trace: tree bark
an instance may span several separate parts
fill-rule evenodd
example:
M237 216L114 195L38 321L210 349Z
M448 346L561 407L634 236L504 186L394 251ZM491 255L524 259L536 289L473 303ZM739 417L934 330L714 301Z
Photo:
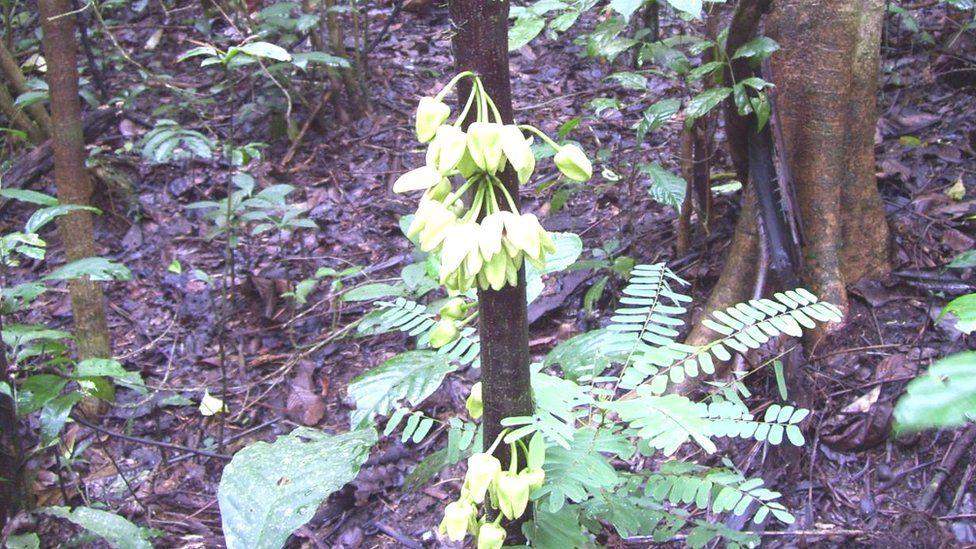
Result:
M530 415L533 411L530 383L527 311L524 265L517 286L507 286L500 291L479 290L479 320L484 409L483 423L485 446L490 445L502 431L501 420L508 417ZM460 71L471 70L480 76L487 92L495 102L505 123L513 123L507 44L509 0L450 0L450 15L456 30L453 39L456 69ZM502 175L502 179L513 198L518 202L518 185L510 166ZM505 468L508 464L508 447L501 443L495 453ZM459 98L466 98L471 86L466 83L458 88ZM517 524L509 524L509 533L512 538L520 536Z
M806 282L816 294L846 310L847 306L846 285L863 276L880 274L888 268L888 230L874 174L874 155L873 144L878 53L883 3L879 0L859 0L855 2L834 2L826 0L784 0L777 2L767 24L768 32L783 48L771 57L787 162L791 167L804 229L803 268Z
M44 37L43 43L48 69L47 73L53 122L52 141L54 152L54 168L58 199L63 204L89 205L92 187L85 165L86 156L78 90L77 49L74 33L74 19L70 7L70 0L38 0ZM110 356L111 352L105 313L104 299L101 286L86 277L69 281L77 349L80 359ZM69 262L96 255L92 217L89 212L75 211L58 219L58 229Z

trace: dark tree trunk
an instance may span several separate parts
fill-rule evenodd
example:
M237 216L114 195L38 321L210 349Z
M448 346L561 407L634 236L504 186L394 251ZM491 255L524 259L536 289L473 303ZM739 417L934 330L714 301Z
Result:
M530 386L526 292L523 266L519 275L519 284L514 287L508 286L499 291L479 291L479 320L482 357L481 363L484 406L484 445L490 445L502 430L501 421L505 417L531 415L533 408ZM480 76L487 92L493 98L506 124L513 121L507 43L509 0L450 0L450 13L455 29L453 44L457 71L471 70ZM518 185L513 171L509 167L501 176L512 197L518 200ZM496 453L505 468L508 463L508 447L502 443ZM459 87L459 96L466 99L470 86ZM517 534L517 528L510 527L510 534Z
M77 49L74 32L74 18L71 14L70 0L40 0L39 5L44 36L43 43L48 69L47 73L53 122L52 141L54 156L54 168L58 199L63 204L89 204L92 188L85 164L86 156L78 90ZM81 359L110 356L111 352L106 320L103 294L99 283L84 278L72 280L69 284L78 354ZM75 211L58 219L58 229L69 262L96 255L92 216L89 212Z

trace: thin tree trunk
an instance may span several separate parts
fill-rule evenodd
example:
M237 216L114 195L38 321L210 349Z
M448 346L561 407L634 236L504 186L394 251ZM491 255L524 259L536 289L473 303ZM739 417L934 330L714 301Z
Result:
M507 417L530 415L533 410L530 383L525 271L522 267L517 287L507 286L500 291L479 290L479 320L482 355L481 362L484 402L484 441L486 446L491 444L502 431L501 420ZM453 43L457 71L471 70L480 76L487 92L494 100L505 123L513 122L507 43L509 0L450 0L450 15L455 28ZM512 197L518 202L518 185L510 166L501 176ZM496 453L505 468L508 464L508 447L501 443ZM520 536L518 523L509 524L510 540ZM460 98L466 98L471 85L458 88Z
M44 39L43 43L48 69L47 73L53 118L53 142L57 196L62 204L89 204L92 188L85 164L86 156L78 90L77 51L74 33L74 19L70 12L70 0L39 0ZM72 280L69 284L78 354L81 359L110 356L111 352L105 314L104 298L100 285L86 278ZM75 211L58 219L58 229L69 262L96 255L92 216L89 212Z
M10 396L4 393L0 393L0 532L8 521L22 507L24 500L23 477L20 465L22 459L21 452L21 447L18 437L18 427L14 401ZM0 382L4 382L13 387L13 378L11 369L6 356L6 346L0 343ZM3 319L0 315L0 337L3 331Z
M852 74L849 120L845 149L848 153L847 174L842 187L842 210L843 242L841 251L842 273L848 285L864 277L877 277L889 271L890 236L882 200L877 186L874 141L877 116L876 101L880 68L880 42L884 19L885 0L861 0L857 24L857 41L851 66Z

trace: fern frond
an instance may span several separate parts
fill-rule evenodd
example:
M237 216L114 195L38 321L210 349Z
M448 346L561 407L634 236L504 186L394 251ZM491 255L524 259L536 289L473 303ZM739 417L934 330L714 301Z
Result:
M629 386L620 385L625 388L631 388L639 384L647 385L654 394L663 394L670 383L681 383L687 377L697 377L699 371L709 374L714 373L714 360L725 361L732 359L730 350L743 353L760 347L774 337L784 334L796 337L801 336L804 328L809 329L815 328L817 322L841 321L843 315L837 307L829 303L819 301L817 297L804 288L774 294L775 299L761 299L738 304L712 313L712 318L703 319L702 324L722 336L717 339L698 348L674 342L664 349L658 349L636 356L634 371L627 380Z
M768 407L761 422L756 420L743 405L729 401L720 401L707 405L706 417L710 419L711 435L721 437L734 437L767 441L771 444L778 445L782 442L784 434L791 444L801 446L806 442L798 424L809 415L810 410L775 404Z
M381 333L398 330L416 338L419 345L424 346L428 345L430 334L436 324L436 315L428 311L425 305L403 298L399 298L392 302L376 302L376 308L384 312L374 321L376 333ZM449 344L436 351L445 355L451 360L461 364L472 364L477 368L480 364L480 343L474 328L466 327L461 332L458 338Z
M688 467L670 467L663 465L659 472L648 476L644 494L660 502L666 501L673 505L694 504L698 509L721 513L729 511L736 515L744 515L750 508L754 509L751 517L756 523L760 523L771 513L779 520L786 523L793 523L793 518L777 500L782 494L763 487L764 482L761 478L746 479L739 472L723 469L708 470L695 465L682 462L667 462Z

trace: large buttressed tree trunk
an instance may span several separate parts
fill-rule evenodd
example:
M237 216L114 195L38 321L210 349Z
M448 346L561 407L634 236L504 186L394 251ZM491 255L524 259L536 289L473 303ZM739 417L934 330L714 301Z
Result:
M505 286L501 291L479 290L479 318L484 409L484 444L489 446L502 430L501 419L512 416L530 415L533 409L530 388L527 309L524 267L520 270L518 286ZM487 92L495 102L505 123L513 122L507 43L509 0L450 0L450 14L456 29L453 42L457 71L471 70L480 76ZM511 196L518 201L518 185L513 171L509 166L501 176ZM496 453L505 468L508 463L508 447L501 443ZM466 99L471 85L465 82L458 89L459 98Z
M63 204L89 205L92 187L85 165L86 156L78 90L77 49L74 32L74 17L71 13L70 0L39 0L41 20L52 116L52 139L54 152L55 176L58 199ZM69 284L78 354L81 359L110 356L111 352L107 327L103 293L98 283L83 278L72 280ZM75 211L58 219L58 230L69 262L96 255L92 216L87 211Z
M791 170L798 199L804 237L802 268L805 282L823 298L843 307L847 305L846 285L862 277L883 274L888 268L889 234L875 176L874 139L880 40L884 9L884 0L859 0L848 2L821 0L776 0L766 25L767 33L782 46L771 58L779 119L784 139L785 156Z

